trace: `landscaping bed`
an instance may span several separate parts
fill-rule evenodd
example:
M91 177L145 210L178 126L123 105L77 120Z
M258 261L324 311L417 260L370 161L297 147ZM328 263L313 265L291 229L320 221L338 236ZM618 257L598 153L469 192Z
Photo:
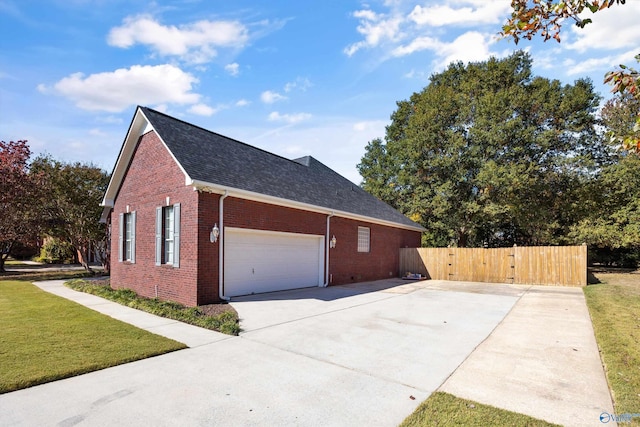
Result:
M146 298L139 296L133 291L129 289L111 289L108 277L98 280L90 280L76 279L64 283L72 289L96 295L124 305L160 316L231 335L238 335L240 331L238 315L235 309L230 304L213 304L196 307L187 307L176 302L164 301L154 298Z

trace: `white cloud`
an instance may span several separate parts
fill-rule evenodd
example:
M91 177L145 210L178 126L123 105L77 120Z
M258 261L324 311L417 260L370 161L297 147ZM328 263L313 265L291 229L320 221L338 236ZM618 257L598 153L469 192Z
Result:
M398 57L407 55L424 50L431 50L437 55L438 59L436 66L440 68L444 67L450 63L458 61L467 62L480 61L489 58L491 54L489 47L493 42L492 36L483 34L476 31L470 31L461 35L451 42L445 42L429 36L419 37L413 40L408 44L404 46L399 46L392 51L392 55Z
M307 113L285 114L280 114L279 112L275 111L269 114L268 119L270 121L286 122L287 123L292 124L296 123L310 119L312 115Z
M502 21L508 14L510 7L508 0L497 1L477 0L444 0L435 5L419 5L411 6L408 2L392 1L384 2L388 9L382 13L370 9L360 10L353 13L354 17L358 18L359 22L356 30L365 38L344 48L345 55L351 56L361 49L370 48L378 48L377 59L383 61L393 57L400 57L428 49L440 57L434 62L439 65L453 61L472 61L485 59L490 56L488 47L493 41ZM452 41L444 39L443 35L447 34L441 27L464 26L470 30ZM490 26L493 33L484 35L477 30L471 30L481 26ZM464 43L470 43L467 47Z
M584 59L577 61L570 58L564 61L563 65L566 70L567 75L586 74L591 72L600 70L604 73L605 71L611 71L615 65L623 63L628 64L635 64L634 56L639 52L634 49L618 55L612 55L603 57Z
M444 44L437 39L432 37L426 36L418 37L413 40L408 44L404 46L399 46L395 48L392 52L392 56L403 56L411 54L418 51L425 50L436 50L442 47Z
M156 110L163 113L167 114L169 113L169 109L167 104L162 103L160 104L156 104L154 108Z
M250 104L250 101L249 101L245 99L239 99L235 104L236 106L241 107L246 106Z
M239 73L239 64L237 63L230 63L232 64L228 64L224 67L227 72L232 76L237 76Z
M270 104L274 103L278 101L285 100L287 99L287 97L273 91L268 90L266 91L265 91L261 94L261 98L262 102L266 104Z
M492 55L488 47L494 42L493 34L484 34L474 31L469 31L459 36L452 43L442 43L435 52L440 58L439 66L442 68L455 61L470 62L487 60Z
M125 18L122 25L111 29L107 39L108 44L114 46L122 48L129 48L137 44L145 45L162 56L177 56L186 61L199 64L207 62L216 56L218 48L242 48L248 41L249 37L247 28L241 23L237 21L215 21L203 20L180 26L165 26L149 15L138 15Z
M508 14L510 7L508 1L466 0L456 2L453 2L453 7L448 4L424 7L417 4L408 17L409 19L419 25L425 25L438 27L452 25L465 25L496 24L502 22Z
M215 108L214 108L202 103L197 103L199 104L192 105L188 110L189 113L197 115L206 116L211 116L218 112L220 110Z
M101 136L99 137L107 136L107 133L97 128L93 128L88 131L89 134L93 136Z
M371 135L376 135L370 138L373 139L385 133L384 132L387 123L386 121L374 120L368 121L360 121L353 124L352 129L357 132L361 133L365 133Z
M108 116L102 116L97 119L99 122L109 124L120 124L124 123L124 120L120 117L110 115Z
M637 24L637 18L640 14L640 2L636 1L628 1L623 5L614 5L610 8L599 11L595 14L588 12L583 13L580 17L592 19L593 22L581 29L575 26L567 26L571 30L570 37L576 39L573 43L566 43L567 48L583 52L594 49L605 49L607 50L637 47L640 36L640 25Z
M178 104L193 104L199 101L200 95L192 92L193 86L199 80L192 75L184 72L176 66L166 64L155 66L145 66L135 65L130 68L94 74L87 76L81 73L74 73L62 79L50 87L41 84L37 88L44 93L56 93L72 100L80 109L103 111L115 113L120 112L132 105L150 105L167 103Z
M402 17L396 15L388 16L384 14L378 14L368 9L354 12L353 16L359 19L359 24L356 31L364 36L364 40L351 44L344 49L344 53L348 56L352 56L359 50L363 48L370 48L378 46L383 43L389 41L396 41L400 39L402 35L400 27L403 22Z
M303 92L313 86L313 85L308 78L306 78L298 77L295 81L286 83L284 87L284 91L287 93L291 92L292 90L297 89Z

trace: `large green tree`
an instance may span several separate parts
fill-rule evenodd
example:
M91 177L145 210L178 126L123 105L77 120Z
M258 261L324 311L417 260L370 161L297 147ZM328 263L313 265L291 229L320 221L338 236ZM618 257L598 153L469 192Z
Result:
M561 30L566 21L573 22L580 28L584 28L593 21L585 16L586 12L596 13L616 5L624 5L627 0L511 0L511 16L503 27L501 35L512 38L517 44L521 38L530 39L537 34L541 35L546 41L552 38L559 42ZM640 101L640 72L634 68L622 64L616 69L605 74L604 82L612 85L612 92L622 97L629 95ZM610 129L609 137L612 144L619 145L632 152L640 155L640 110L636 109L635 114L635 125L622 134ZM635 56L636 61L640 63L640 55Z
M99 223L102 211L100 204L108 183L109 177L107 173L98 167L89 164L75 163L65 163L54 160L49 157L38 157L31 165L32 172L40 174L44 177L49 195L45 204L48 234L68 242L81 253L83 266L90 272L91 268L87 262L90 250L104 247L106 240L106 229L104 225Z
M582 215L575 199L580 196L584 178L603 160L605 150L595 129L594 112L600 100L589 80L578 80L572 85L562 85L559 81L532 76L530 56L523 52L517 52L509 57L464 65L460 63L451 64L446 70L431 77L429 85L408 100L398 102L386 132L384 145L380 140L371 141L358 168L363 178L363 188L401 210L427 228L423 241L425 245L445 246L450 244L461 246L561 243L569 228Z
M571 238L576 242L587 242L594 254L603 258L597 261L611 261L631 264L640 261L640 173L640 157L621 150L614 157L614 161L604 166L592 176L588 184L588 197L583 198L587 214L584 218L571 227ZM640 107L640 101L633 96L628 95L610 99L601 110L602 125L609 131L619 134L628 133L635 125L636 112Z

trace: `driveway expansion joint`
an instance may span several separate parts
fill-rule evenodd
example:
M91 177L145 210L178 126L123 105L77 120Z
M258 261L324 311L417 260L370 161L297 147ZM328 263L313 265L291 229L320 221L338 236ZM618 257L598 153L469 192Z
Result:
M253 329L249 330L245 332L240 332L241 337L251 333L265 330L273 327L280 326L297 322L303 320L315 318L330 314L339 313L337 312L346 311L358 307L364 306L382 301L390 300L391 299L400 297L407 294L394 294L387 297L375 300L376 301L368 301L363 303L351 305L347 307L342 307L337 309L325 311L318 313L293 319L278 323L276 323ZM242 329L242 319L240 319L240 325Z

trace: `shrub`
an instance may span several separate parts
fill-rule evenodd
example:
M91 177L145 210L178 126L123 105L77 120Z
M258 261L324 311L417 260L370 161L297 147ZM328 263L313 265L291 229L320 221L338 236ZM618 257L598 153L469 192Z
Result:
M65 263L73 261L74 257L74 247L69 243L56 238L48 240L43 246L40 253L40 261L51 264Z
M231 335L238 335L240 331L239 320L237 314L233 308L229 306L227 311L214 315L207 315L198 307L188 307L172 301L165 301L155 298L145 298L138 295L132 289L114 289L105 283L75 279L65 283L69 288L79 291L96 295L129 307L148 312L153 314Z

